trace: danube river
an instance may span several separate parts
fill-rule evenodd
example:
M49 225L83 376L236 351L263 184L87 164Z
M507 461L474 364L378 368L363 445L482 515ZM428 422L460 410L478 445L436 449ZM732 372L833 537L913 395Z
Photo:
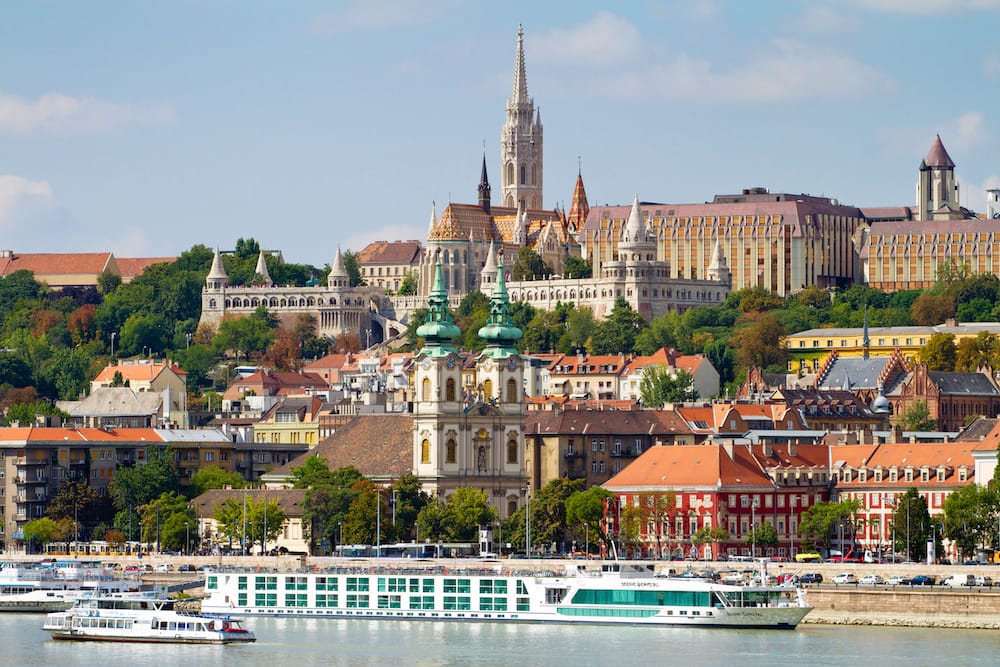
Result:
M686 667L738 665L745 667L784 665L837 667L865 665L920 667L935 665L996 665L1000 654L1000 634L994 631L854 626L800 626L796 631L761 631L553 625L256 618L248 622L259 638L256 644L223 646L166 645L56 642L40 630L44 615L0 615L0 666L66 666L209 665L295 667L310 665L341 665L355 667L403 665L437 667L452 665L516 666L655 665Z

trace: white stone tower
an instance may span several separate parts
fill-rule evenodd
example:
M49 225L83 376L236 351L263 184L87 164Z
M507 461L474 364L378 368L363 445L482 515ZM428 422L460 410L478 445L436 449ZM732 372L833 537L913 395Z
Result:
M526 209L539 210L543 205L543 136L540 111L535 109L533 99L528 96L523 45L523 28L519 25L512 99L506 104L506 118L501 137L501 189L503 206L514 208L520 204Z
M1000 189L994 188L987 190L987 217L990 219L1000 219Z

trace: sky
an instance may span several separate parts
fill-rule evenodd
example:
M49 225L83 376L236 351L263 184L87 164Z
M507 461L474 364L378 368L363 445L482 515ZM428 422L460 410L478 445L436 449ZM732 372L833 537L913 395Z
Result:
M424 239L433 206L475 202L484 147L495 203L500 200L499 146L506 102L511 95L518 24L523 25L528 89L544 125L544 206L568 206L579 169L591 204L629 204L635 194L643 201L694 203L750 187L831 197L856 206L914 205L917 168L938 133L956 164L962 204L982 213L987 187L1000 187L1000 0L677 0L621 2L480 2L457 0L276 1L228 0L40 1L0 5L0 248L22 253L111 251L120 257L174 256L196 244L232 249L238 238L256 238L266 249L280 249L287 261L323 266L341 248L358 250L371 240Z

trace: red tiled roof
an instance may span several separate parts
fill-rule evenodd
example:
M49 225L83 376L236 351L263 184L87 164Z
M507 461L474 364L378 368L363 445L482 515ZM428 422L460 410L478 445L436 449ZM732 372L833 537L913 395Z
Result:
M368 477L387 477L396 478L413 470L413 416L408 414L386 414L382 415L360 415L317 444L315 448L270 474L287 476L293 468L301 466L309 456L315 455L325 459L331 471L351 465Z
M649 448L633 462L603 485L607 490L626 490L699 487L716 489L720 486L772 487L772 480L751 455L748 446L732 445L732 459L723 445L673 445Z
M116 262L123 280L128 280L142 274L146 268L155 264L165 263L169 264L176 261L177 257L155 257L151 258L116 258Z
M107 267L113 256L108 251L98 253L58 253L12 254L8 257L0 258L0 275L5 276L19 270L27 270L33 272L36 277L63 275L92 274L96 275L102 273Z
M355 255L356 263L361 264L411 264L417 262L422 251L421 244L417 241L377 241L369 244Z
M120 363L116 365L110 365L102 369L94 381L98 383L113 381L116 372L121 374L122 380L137 381L151 381L168 368L177 375L183 377L188 373L175 364L154 361L150 363Z

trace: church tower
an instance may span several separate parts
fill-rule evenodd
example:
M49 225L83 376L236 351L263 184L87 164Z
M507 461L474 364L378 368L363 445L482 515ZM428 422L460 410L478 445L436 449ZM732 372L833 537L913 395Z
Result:
M955 165L944 146L938 134L927 155L920 165L917 188L917 197L918 221L958 219L963 218L959 201L959 189L954 172Z
M501 166L502 204L506 207L514 208L521 204L525 209L540 210L543 206L543 137L540 110L536 111L533 100L528 96L523 45L523 28L519 25L512 99L508 100L506 107L506 118L501 137Z
M491 201L491 187L488 180L485 147L484 149L480 183L478 187L479 203L480 208L488 215L490 215Z

